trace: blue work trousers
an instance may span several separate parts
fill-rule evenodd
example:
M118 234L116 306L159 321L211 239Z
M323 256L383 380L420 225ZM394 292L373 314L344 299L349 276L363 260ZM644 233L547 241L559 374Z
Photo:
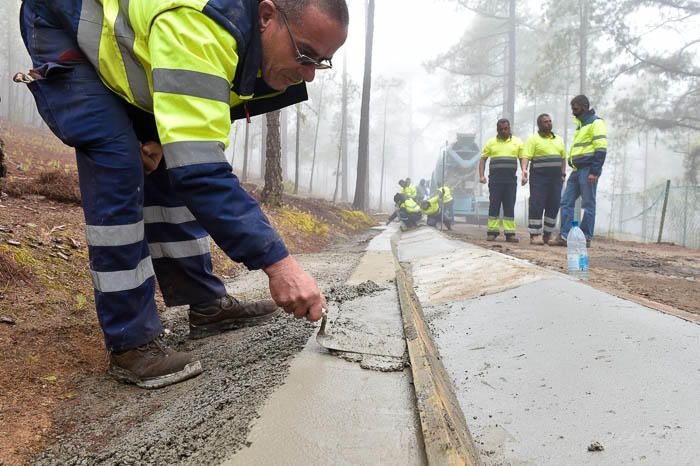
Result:
M586 239L591 240L593 237L595 221L597 180L593 183L588 183L588 176L590 172L590 167L585 166L574 171L569 175L564 192L561 199L561 227L560 234L563 239L567 238L571 225L572 220L574 220L574 208L576 200L580 197L582 198L581 207L583 211L583 217L580 224L581 229L585 235Z
M155 172L144 178L139 141L128 113L128 104L104 86L93 67L82 57L73 32L66 25L77 25L77 18L70 17L80 12L80 2L68 0L54 3L28 0L23 3L20 23L23 38L35 68L43 77L28 84L43 119L58 138L76 150L77 164L97 313L108 351L123 351L143 345L162 332L162 328L154 300L156 277L167 305L201 303L224 295L226 291L221 281L212 274L209 237L171 187L163 162ZM70 7L59 10L63 3L70 3Z
M418 222L421 220L422 216L421 212L408 212L408 210L404 208L400 208L399 219L406 227L411 228L417 226Z
M488 232L491 233L499 234L498 220L501 212L501 207L503 210L503 216L504 232L507 234L515 234L515 230L507 225L515 225L514 213L517 193L517 181L507 182L489 181L488 185L489 189L489 225Z
M528 215L528 230L531 235L538 235L542 234L543 230L546 235L550 235L555 230L556 224L556 220L559 210L563 183L559 173L552 175L547 175L537 174L536 169L531 171L530 186L530 193Z

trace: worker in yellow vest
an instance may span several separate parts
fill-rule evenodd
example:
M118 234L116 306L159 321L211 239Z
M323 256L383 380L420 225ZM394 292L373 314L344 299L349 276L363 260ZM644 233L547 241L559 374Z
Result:
M400 187L402 188L401 193L407 196L407 197L415 200L417 193L417 189L415 185L411 183L410 177L404 180L400 180L399 183Z
M404 230L414 228L417 226L422 217L421 209L419 205L411 198L402 193L396 193L394 197L395 210L386 222L387 225L393 221L397 216L401 222L401 229Z
M493 241L500 235L500 224L499 220L501 207L503 208L502 226L507 242L517 243L514 210L516 201L518 160L522 157L522 149L523 145L521 139L511 134L510 122L506 119L500 119L497 123L497 136L488 140L483 149L479 166L480 182L485 184L487 180L485 173L486 160L489 160L489 174L488 178L489 196L490 201L488 218L487 241Z
M428 226L436 227L441 220L441 213L440 202L437 195L431 197L427 200L421 201L421 210L422 214L426 216L426 222Z
M563 139L552 132L552 120L549 114L540 114L537 119L538 132L526 140L523 151L524 155L521 159L522 177L522 185L530 183L530 193L528 215L528 230L530 234L530 244L537 244L537 238L541 235L543 244L548 244L552 234L555 230L563 182L566 176L566 152Z
M452 230L452 226L454 223L454 200L451 189L448 185L443 185L436 190L436 196L438 197L441 207L441 208L444 213L444 218L440 217L444 220L445 227L449 230Z
M606 123L590 107L590 103L586 95L580 95L573 98L571 102L571 109L578 125L570 148L568 164L573 168L561 199L561 224L560 234L556 244L562 246L566 246L566 240L574 219L574 208L576 200L581 197L581 209L584 215L580 223L580 227L586 238L587 246L590 246L594 231L596 208L596 197L597 183L602 171L606 156L608 145Z
M66 145L75 146L97 312L109 354L109 371L115 378L146 388L160 388L201 374L201 363L188 352L169 349L160 338L163 329L154 300L156 278L167 306L189 305L190 338L198 338L262 322L277 314L277 305L299 318L320 319L327 305L314 279L299 266L254 199L241 186L225 156L232 120L269 112L307 99L305 83L313 80L317 70L331 68L331 58L347 37L349 14L344 0L171 0L23 0L20 18L21 34L32 60L32 70L15 78L28 86L47 125ZM266 272L273 301L245 303L229 295L222 281L212 273L210 238L233 260Z

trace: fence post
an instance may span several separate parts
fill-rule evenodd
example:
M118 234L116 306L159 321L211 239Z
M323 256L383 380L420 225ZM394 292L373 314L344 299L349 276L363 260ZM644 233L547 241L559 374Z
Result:
M689 185L685 186L684 199L684 209L683 228L682 245L686 248L687 230L688 205L688 195Z
M659 232L658 236L657 243L661 243L661 240L664 226L665 218L666 213L671 181L667 179L666 184L664 199L661 216L660 223Z

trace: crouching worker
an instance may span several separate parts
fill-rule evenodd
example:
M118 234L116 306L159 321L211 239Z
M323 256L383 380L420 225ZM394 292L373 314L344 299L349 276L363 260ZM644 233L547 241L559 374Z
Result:
M421 203L421 211L423 215L426 215L426 221L428 226L436 227L441 220L442 210L441 212L439 200L437 196L434 196L429 199Z
M307 99L305 83L314 80L316 71L331 68L331 59L347 37L348 11L344 0L230 0L220 1L98 0L26 0L21 3L20 30L34 67L28 75L17 74L34 96L39 113L59 139L75 148L96 309L109 355L109 371L116 379L146 388L159 388L191 378L203 372L197 355L167 347L161 337L163 328L154 297L158 285L167 306L189 305L190 337L200 338L243 327L261 324L276 315L278 305L299 319L320 320L327 304L314 279L297 263L257 203L241 186L223 152L229 144L231 120L269 112ZM266 272L272 300L244 302L229 294L223 282L212 271L210 237L232 261Z
M402 224L401 227L402 230L413 228L417 226L422 217L421 208L414 200L401 193L397 193L394 197L396 208L395 212L390 216L387 222L387 225L398 216L398 217Z

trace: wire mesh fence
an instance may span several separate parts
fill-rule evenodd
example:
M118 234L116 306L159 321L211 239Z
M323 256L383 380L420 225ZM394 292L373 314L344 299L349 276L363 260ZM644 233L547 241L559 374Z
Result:
M600 191L597 194L595 236L602 236L614 239L644 242L658 242L666 188L666 183L660 183L640 192L616 194ZM671 183L669 191L661 241L673 243L700 250L700 185L675 185ZM527 195L519 197L516 206L516 219L519 225L527 225Z
M597 204L604 208L599 217L602 232L613 238L634 240L644 242L655 242L659 240L666 187L665 182L641 192L620 194L599 193ZM700 249L700 215L697 208L700 201L700 186L671 184L668 194L668 198L661 237L661 242L670 242L690 248Z

